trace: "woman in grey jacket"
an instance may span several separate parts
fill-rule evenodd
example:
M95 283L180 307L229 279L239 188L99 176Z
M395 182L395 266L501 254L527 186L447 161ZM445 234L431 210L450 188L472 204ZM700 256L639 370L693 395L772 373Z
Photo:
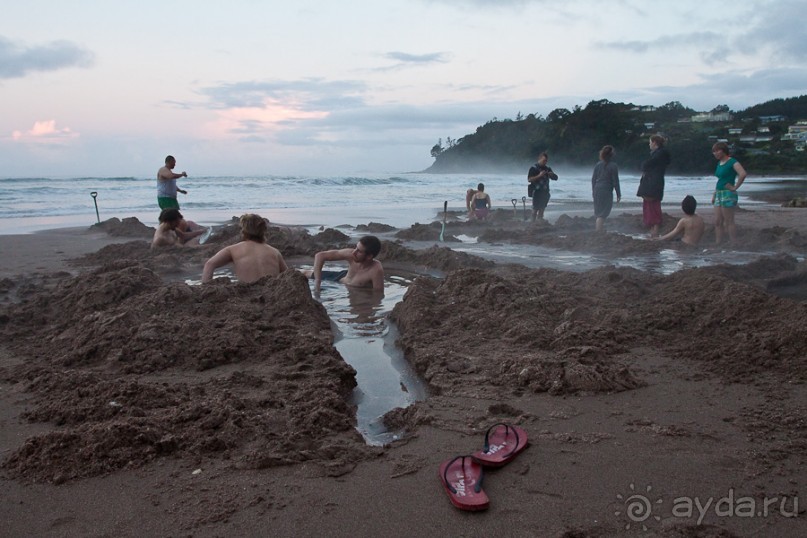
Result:
M615 153L614 147L610 145L606 145L600 150L599 155L600 160L593 170L592 179L592 192L594 203L594 211L596 219L596 231L602 231L604 228L604 221L610 214L613 204L613 193L616 192L616 200L618 204L621 200L621 192L617 164L611 161Z

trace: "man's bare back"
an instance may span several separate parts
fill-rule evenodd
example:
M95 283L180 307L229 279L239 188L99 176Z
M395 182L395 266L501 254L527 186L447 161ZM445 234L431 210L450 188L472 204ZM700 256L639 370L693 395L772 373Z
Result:
M245 240L224 248L206 262L203 272L202 282L210 281L216 268L232 263L235 275L239 282L252 283L266 276L277 276L288 268L280 252L275 248L267 244L249 240Z
M687 216L682 217L684 235L682 239L683 242L692 245L697 245L704 233L705 227L703 219L698 215Z
M170 246L180 244L177 236L174 230L158 226L154 233L151 245L152 249L159 247Z
M679 220L676 226L672 231L657 239L664 240L671 239L683 233L682 242L692 246L697 245L704 233L705 227L703 219L697 214L686 215Z

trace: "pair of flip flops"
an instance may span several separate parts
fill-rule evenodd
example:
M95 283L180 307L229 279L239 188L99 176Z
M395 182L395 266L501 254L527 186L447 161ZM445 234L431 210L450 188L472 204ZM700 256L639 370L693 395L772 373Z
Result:
M483 467L500 467L512 461L528 444L527 434L521 427L503 423L497 423L490 427L485 434L483 449L470 455L456 457L440 464L439 475L442 483L453 505L462 510L473 511L486 510L489 506L489 500L482 487L484 475Z

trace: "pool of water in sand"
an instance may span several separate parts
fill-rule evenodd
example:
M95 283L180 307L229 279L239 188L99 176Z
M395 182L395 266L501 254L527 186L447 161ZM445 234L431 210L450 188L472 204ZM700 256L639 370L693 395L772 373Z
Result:
M402 298L410 282L403 277L387 275L383 294L367 289L352 288L333 282L323 282L318 297L330 316L335 336L335 346L346 362L356 370L357 386L354 390L352 403L357 406L357 428L369 444L380 445L388 443L398 438L402 432L388 431L380 418L393 408L404 408L427 397L426 384L421 380L404 358L400 349L396 346L397 330L389 318L389 313Z
M390 312L403 297L411 281L407 278L387 273L384 294L365 289L352 288L333 282L323 282L319 294L314 293L312 280L312 294L323 304L330 318L335 337L334 345L346 362L356 370L357 385L352 396L352 403L357 406L357 428L369 445L382 445L397 439L403 432L388 431L380 418L392 409L406 407L427 397L427 387L404 358L402 352L396 345L397 329L389 318ZM671 249L616 258L612 258L577 252L567 252L530 245L520 245L477 243L474 237L461 237L462 243L449 245L454 250L473 254L502 263L516 263L531 267L545 267L570 271L583 271L602 266L630 267L660 274L670 274L682 269L712 265L720 263L743 264L752 261L766 253L727 250L710 247L689 251ZM427 248L435 243L408 242L406 246L416 249ZM233 274L225 270L216 272L216 276L227 276L235 281ZM190 285L199 281L187 280Z
M402 300L410 281L404 277L386 275L384 294L365 289L350 288L335 282L322 282L319 294L315 293L313 281L310 282L313 296L323 304L330 318L334 336L334 346L346 362L356 370L357 386L354 390L351 403L357 406L357 428L369 445L382 445L396 440L404 432L388 431L381 420L384 414L395 408L404 408L427 397L427 386L417 375L405 359L402 352L396 345L397 329L389 318L389 314L397 303ZM215 272L216 277L226 276L233 281L237 280L228 267ZM200 279L186 279L188 285L200 285ZM299 269L312 269L309 265Z

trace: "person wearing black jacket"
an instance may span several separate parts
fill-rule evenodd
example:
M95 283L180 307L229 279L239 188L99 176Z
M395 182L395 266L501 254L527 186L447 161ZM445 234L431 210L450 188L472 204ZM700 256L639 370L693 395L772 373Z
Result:
M558 177L547 164L548 160L548 153L542 152L538 157L537 162L528 170L528 195L532 198L533 206L532 220L543 219L545 209L550 198L549 184L549 180L557 180Z
M642 174L637 195L643 198L643 224L650 229L650 238L658 237L659 226L662 221L661 201L663 200L666 167L671 163L671 157L669 151L664 147L666 138L657 134L651 136L649 142L651 153L649 158L643 162L641 166Z

